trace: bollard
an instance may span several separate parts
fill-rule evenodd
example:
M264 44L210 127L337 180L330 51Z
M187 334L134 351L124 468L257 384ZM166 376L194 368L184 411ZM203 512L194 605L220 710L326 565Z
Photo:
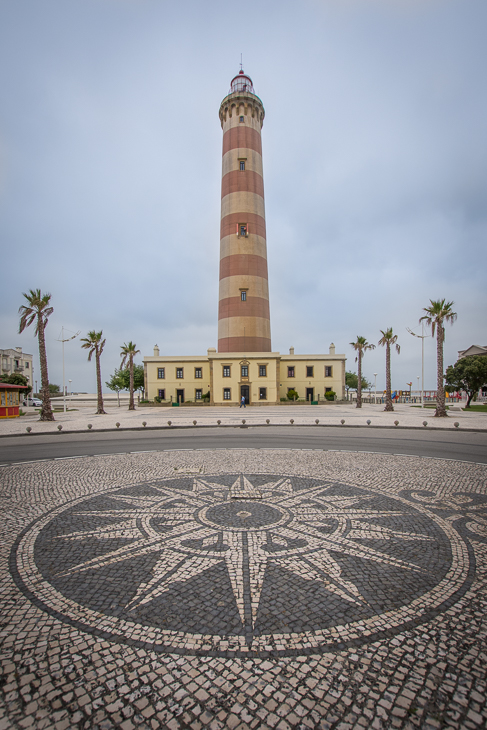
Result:
M90 431L92 428L92 424L88 424L88 426L87 426Z
M115 422L117 423L115 424L118 429L120 427L120 423L119 422Z

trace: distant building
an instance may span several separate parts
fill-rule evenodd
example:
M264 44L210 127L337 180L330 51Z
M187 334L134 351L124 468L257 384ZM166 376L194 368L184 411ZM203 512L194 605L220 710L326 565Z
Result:
M33 356L23 352L21 347L17 347L12 349L0 349L1 365L1 375L10 375L13 373L18 373L26 377L30 386L34 386L33 377Z
M458 351L458 359L469 356L479 355L483 356L487 355L487 346L473 345L463 351Z
M200 401L209 391L211 404L225 405L238 404L243 396L249 405L277 403L291 390L296 391L300 399L315 402L325 398L325 392L334 391L341 400L345 394L345 355L335 354L335 345L330 345L328 354L296 355L292 347L288 356L272 351L271 340L261 131L265 114L262 101L255 95L252 80L242 70L231 82L230 91L220 105L219 115L223 133L218 330L218 352L213 348L208 349L206 356L161 356L157 345L152 356L144 357L146 398L177 402Z

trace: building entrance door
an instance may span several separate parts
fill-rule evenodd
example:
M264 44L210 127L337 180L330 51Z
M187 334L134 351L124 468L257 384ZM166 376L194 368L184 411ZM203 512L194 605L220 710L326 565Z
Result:
M179 403L183 403L184 401L184 389L178 389L176 394L177 396L177 402Z
M313 401L314 399L314 388L306 388L306 400L309 401Z
M249 390L249 386L247 385L242 385L240 389L241 391L241 396L245 397L245 403L246 405L250 403Z

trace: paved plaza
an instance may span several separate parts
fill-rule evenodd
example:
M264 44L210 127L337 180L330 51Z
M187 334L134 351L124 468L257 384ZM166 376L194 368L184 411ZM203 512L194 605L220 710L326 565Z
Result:
M1 546L1 692L0 728L149 728L279 728L479 728L487 725L486 678L487 465L383 454L313 451L223 450L175 451L91 457L4 466L0 468L3 527Z
M352 426L396 428L395 422L399 422L397 428L487 429L487 413L473 411L465 412L457 403L446 418L434 419L434 409L417 407L406 404L396 404L394 412L384 412L384 405L364 403L361 409L348 402L314 405L305 404L237 407L195 406L169 407L153 407L141 406L130 412L125 404L118 408L113 398L105 402L105 415L96 415L96 403L88 404L80 398L67 403L67 412L55 412L55 422L40 422L37 411L32 408L26 408L27 415L14 419L5 419L0 422L0 436L10 434L26 434L26 428L30 428L32 434L57 432L60 426L63 431L87 431L89 424L93 431L109 429L144 428L160 428L177 427L192 427L195 420L198 426L215 427L219 421L222 426L237 426L245 419L248 425L265 425L268 420L271 425L290 425L291 418L295 425L314 425L318 419L320 425L338 426L342 424L347 428Z

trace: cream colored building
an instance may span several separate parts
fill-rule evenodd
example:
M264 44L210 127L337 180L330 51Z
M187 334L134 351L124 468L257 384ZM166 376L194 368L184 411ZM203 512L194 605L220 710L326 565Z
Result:
M200 401L210 392L210 403L216 405L238 405L243 395L247 404L256 405L277 404L291 389L296 391L300 400L315 402L325 401L325 392L334 391L339 401L345 396L345 355L336 353L332 343L328 354L310 355L296 355L291 347L289 355L282 355L278 352L248 353L217 353L214 348L208 349L206 356L160 356L159 347L155 346L153 356L144 357L145 383L145 395L150 401L159 398L164 402L192 403Z
M15 347L17 348L4 349L0 349L1 367L1 375L10 375L14 373L18 373L26 377L30 386L34 386L33 379L33 356L23 352L21 347Z

